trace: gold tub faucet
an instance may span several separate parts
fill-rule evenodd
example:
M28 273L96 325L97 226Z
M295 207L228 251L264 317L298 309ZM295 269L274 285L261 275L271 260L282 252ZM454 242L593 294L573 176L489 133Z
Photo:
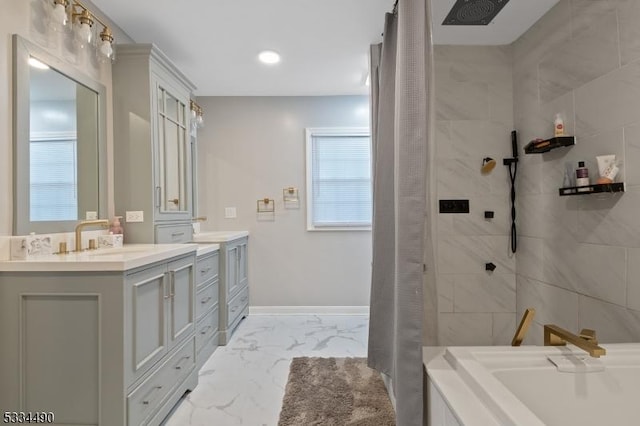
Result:
M562 328L552 324L546 324L544 327L544 346L564 346L567 342L571 343L587 352L590 356L598 358L602 356L606 355L606 350L597 344L596 336L594 330L584 329L581 331L580 335L576 335Z
M109 226L109 221L105 219L100 220L94 220L82 221L76 226L75 231L75 252L82 252L82 231L85 227L92 226L101 226L105 228Z

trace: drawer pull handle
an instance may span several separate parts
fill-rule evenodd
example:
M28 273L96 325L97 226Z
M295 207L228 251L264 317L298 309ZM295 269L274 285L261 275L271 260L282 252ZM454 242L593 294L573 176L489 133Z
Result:
M211 267L209 267L204 269L203 269L200 271L203 275L207 273L211 270Z
M245 302L247 300L247 296L246 296L242 298L241 297L241 302Z
M205 304L211 300L212 298L210 295L209 297L205 297L207 298L201 300L201 304Z
M174 232L176 233L172 233L171 235L173 238L183 236L186 234L183 232Z
M201 334L203 335L207 334L207 333L212 327L213 326L208 326L206 327L201 330Z
M232 314L233 313L238 309L238 306L234 306L231 310Z
M176 365L175 368L177 370L181 370L182 368L181 364L183 360L187 360L190 359L190 356L185 356L181 358L180 359Z
M149 405L151 400L150 396L154 394L157 391L162 389L162 386L156 386L147 394L146 399L145 398L142 402L143 405Z

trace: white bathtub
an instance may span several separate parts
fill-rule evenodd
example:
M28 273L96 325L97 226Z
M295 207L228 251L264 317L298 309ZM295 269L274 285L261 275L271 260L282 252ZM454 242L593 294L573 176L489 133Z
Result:
M606 355L595 361L599 366L584 352L574 347L448 347L439 357L426 364L431 387L440 393L458 424L468 426L506 425L537 426L605 425L610 426L640 425L640 344L603 344L607 351ZM561 372L547 357L568 354L579 369L585 368L580 360L584 358L594 371L586 372ZM462 387L467 388L468 393L464 394ZM494 420L489 422L487 414Z

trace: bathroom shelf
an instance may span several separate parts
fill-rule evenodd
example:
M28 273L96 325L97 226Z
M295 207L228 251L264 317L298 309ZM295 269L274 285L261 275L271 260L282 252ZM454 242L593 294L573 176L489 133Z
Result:
M556 137L545 140L532 141L527 144L524 148L525 154L538 154L547 152L557 148L575 145L575 136L559 136L561 137Z
M568 187L559 189L559 195L562 196L581 195L585 195L597 193L610 193L625 192L624 183L620 182L619 183L603 184L595 184L586 186L576 187Z

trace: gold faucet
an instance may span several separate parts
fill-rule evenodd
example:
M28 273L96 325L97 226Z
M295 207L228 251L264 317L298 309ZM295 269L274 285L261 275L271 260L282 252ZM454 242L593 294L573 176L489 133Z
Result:
M105 219L100 220L94 220L82 221L76 226L75 231L75 252L82 252L82 240L81 242L83 228L90 226L96 226L109 227L109 221Z
M597 358L606 355L606 351L603 347L598 346L594 330L584 329L581 331L580 335L576 335L562 328L552 324L546 324L544 327L544 346L564 346L567 342L571 343L587 352L591 356Z

